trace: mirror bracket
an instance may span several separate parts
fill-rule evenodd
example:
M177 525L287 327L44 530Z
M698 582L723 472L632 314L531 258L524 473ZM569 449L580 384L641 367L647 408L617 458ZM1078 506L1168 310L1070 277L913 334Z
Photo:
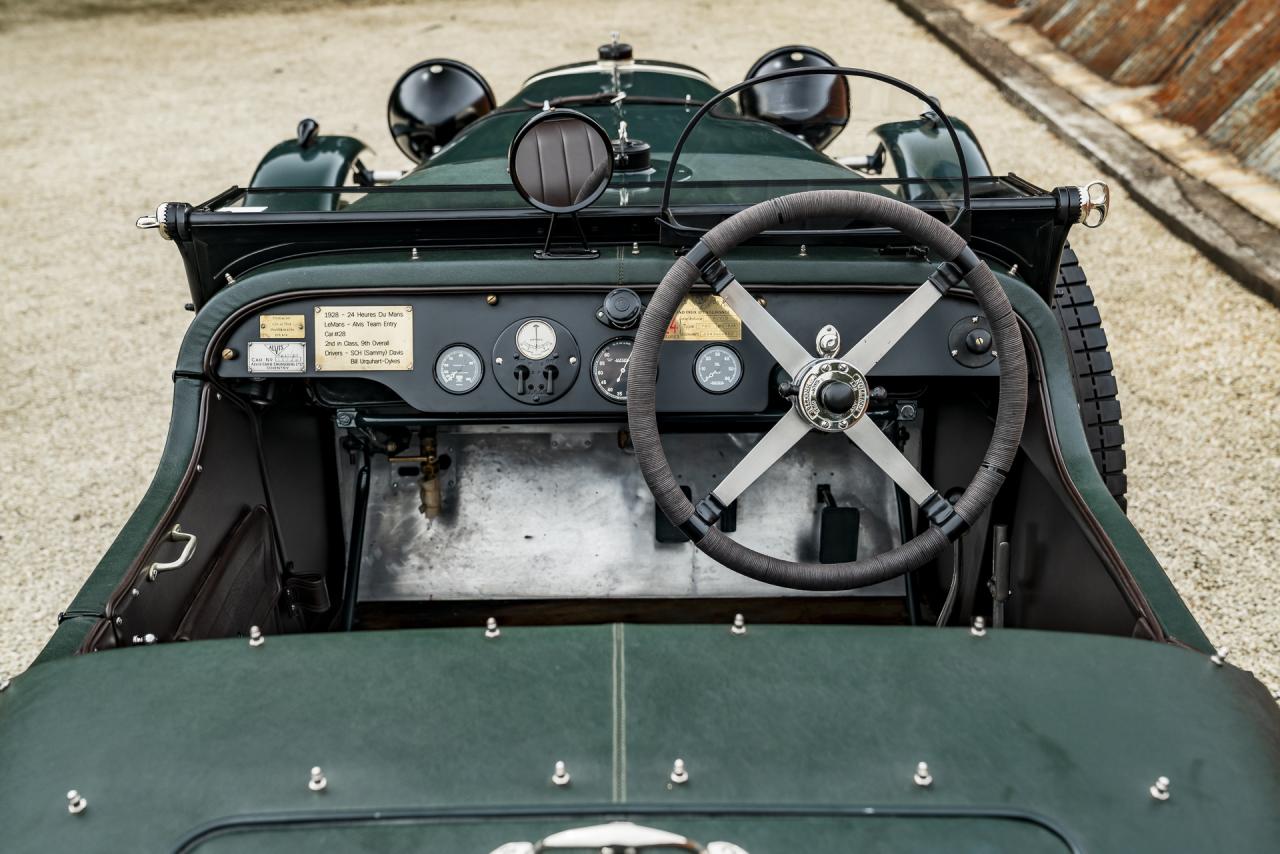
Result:
M559 214L552 212L543 247L539 250L535 250L534 257L539 260L575 260L594 259L599 257L599 251L590 247L577 212L568 214L576 226L581 243L581 247L563 247L556 249L550 248L555 225Z

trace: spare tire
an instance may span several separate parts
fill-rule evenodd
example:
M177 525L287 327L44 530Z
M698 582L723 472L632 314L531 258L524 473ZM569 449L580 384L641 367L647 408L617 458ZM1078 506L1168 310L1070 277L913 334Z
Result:
M1082 423L1095 464L1109 491L1123 510L1127 507L1126 455L1124 449L1124 433L1112 359L1094 295L1074 251L1068 245L1063 252L1052 306L1067 344Z

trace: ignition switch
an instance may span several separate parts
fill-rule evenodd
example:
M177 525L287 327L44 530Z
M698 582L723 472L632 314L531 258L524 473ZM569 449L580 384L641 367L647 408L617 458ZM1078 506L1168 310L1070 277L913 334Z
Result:
M641 299L635 291L627 288L617 288L610 291L606 296L601 307L596 312L597 319L608 326L619 329L625 329L633 327L638 321L642 312L642 306Z
M953 325L948 336L948 345L950 354L955 361L968 368L979 368L990 364L998 355L994 349L991 329L988 321L983 315L971 315L963 318Z

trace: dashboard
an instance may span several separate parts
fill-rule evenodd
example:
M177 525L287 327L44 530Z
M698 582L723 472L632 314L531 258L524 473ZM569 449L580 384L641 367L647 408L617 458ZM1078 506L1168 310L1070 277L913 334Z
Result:
M627 373L634 329L652 288L575 287L533 291L505 286L389 291L367 289L276 301L241 317L218 345L217 373L223 378L342 380L372 380L418 411L458 416L624 415ZM729 307L708 291L695 291L679 308L661 352L657 390L659 412L759 414L768 408L772 390L786 377ZM950 295L939 302L878 365L873 377L970 377L998 375L988 325L971 299ZM755 285L748 288L799 342L811 348L819 329L830 323L839 330L845 351L903 300L904 291L855 291L833 286Z

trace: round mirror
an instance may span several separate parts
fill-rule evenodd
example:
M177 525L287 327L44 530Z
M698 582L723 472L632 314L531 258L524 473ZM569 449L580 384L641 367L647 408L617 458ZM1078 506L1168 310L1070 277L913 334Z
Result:
M557 214L572 213L587 207L596 201L608 186L613 171L613 151L608 134L598 123L583 114L571 110L553 109L543 111L529 120L514 137L509 154L509 172L514 186L523 198L538 209Z

